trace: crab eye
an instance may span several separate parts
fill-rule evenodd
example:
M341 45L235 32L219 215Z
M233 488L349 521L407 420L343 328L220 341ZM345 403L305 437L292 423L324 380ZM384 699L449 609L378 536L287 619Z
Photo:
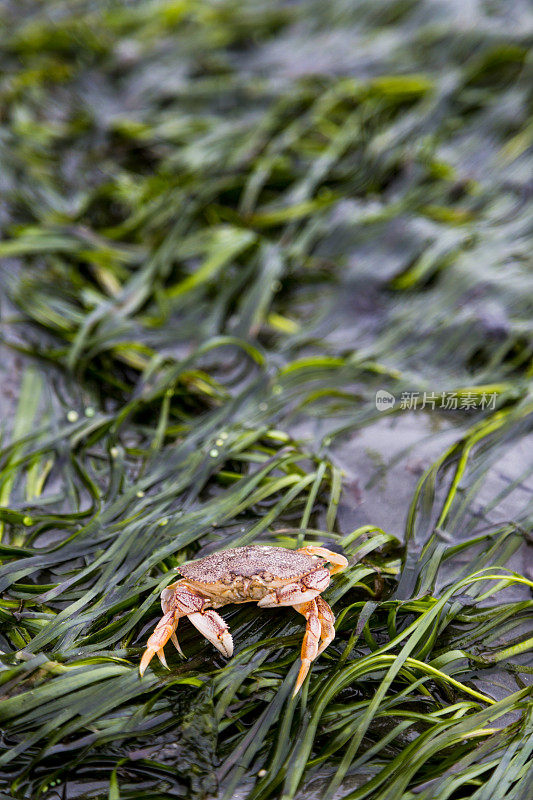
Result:
M231 575L231 574L228 573L221 578L221 582L225 584L231 584L233 579Z
M267 581L268 582L273 580L273 576L271 573L267 572L263 572L262 575L263 580Z

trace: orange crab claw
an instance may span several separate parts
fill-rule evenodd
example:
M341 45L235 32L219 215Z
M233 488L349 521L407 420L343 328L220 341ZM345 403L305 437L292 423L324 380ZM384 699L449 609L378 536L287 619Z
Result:
M297 552L304 553L311 556L318 556L330 563L330 574L332 575L342 571L348 566L348 560L342 555L320 546L309 545L298 550Z

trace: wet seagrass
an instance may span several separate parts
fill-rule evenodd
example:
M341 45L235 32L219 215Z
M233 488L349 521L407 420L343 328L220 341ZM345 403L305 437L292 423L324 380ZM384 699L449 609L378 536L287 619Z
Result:
M45 0L2 0L0 11L0 792L11 800L497 800L522 800L532 792L532 655L531 534L533 529L532 236L531 12L523 0L246 0ZM335 638L314 662L294 698L306 620L290 607L257 608L253 602L228 603L220 612L232 633L233 655L227 659L183 617L176 632L186 659L166 645L167 671L155 657L141 679L138 667L161 616L161 595L195 563L224 551L257 546L297 549L321 546L345 555L349 563L319 595L335 614ZM422 407L422 397L456 397L455 404Z

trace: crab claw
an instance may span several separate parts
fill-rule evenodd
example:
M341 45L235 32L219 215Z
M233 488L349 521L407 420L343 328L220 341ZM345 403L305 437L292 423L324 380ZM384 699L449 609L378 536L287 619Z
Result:
M311 556L317 556L324 559L330 563L330 572L332 575L342 571L348 566L348 560L341 554L332 551L324 547L309 545L298 550L297 552L304 553Z
M188 615L189 620L222 654L228 658L232 656L233 652L233 641L227 625L221 616L212 610L208 610L201 612L196 612Z

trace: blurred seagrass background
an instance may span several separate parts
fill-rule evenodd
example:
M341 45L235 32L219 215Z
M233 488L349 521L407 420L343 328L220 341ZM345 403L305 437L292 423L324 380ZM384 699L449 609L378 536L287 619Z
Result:
M0 467L0 799L214 799L525 800L533 791L532 617L533 419L532 379L533 11L526 0L209 0L5 0L0 7L0 408L2 412ZM141 682L137 668L144 644L160 615L158 597L182 562L220 548L255 542L299 546L318 541L346 553L351 565L324 594L337 614L337 638L314 665L300 697L291 701L303 631L302 619L289 609L261 611L251 605L224 609L235 639L235 657L227 662L185 620L178 630L187 661L167 647L170 672L154 662ZM455 393L457 408L406 408L400 397ZM395 395L396 405L381 412L374 401L379 389Z

